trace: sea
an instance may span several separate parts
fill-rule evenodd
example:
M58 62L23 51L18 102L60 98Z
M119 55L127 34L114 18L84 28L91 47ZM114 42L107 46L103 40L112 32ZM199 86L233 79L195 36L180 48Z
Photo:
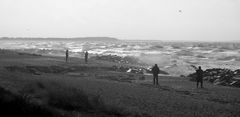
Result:
M159 64L158 65L161 69L166 71L173 75L186 75L195 71L192 65L197 66L202 66L203 69L216 68L240 69L240 43L236 42L186 42L160 41L138 40L132 41L134 40L108 41L72 41L68 41L60 40L62 41L40 40L0 40L0 49L8 49L17 51L44 55L51 56L65 56L66 49L68 49L71 57L75 57L84 58L84 51L88 51L90 56L113 55L124 57L130 57L137 58L140 62L145 63L149 68L155 64Z

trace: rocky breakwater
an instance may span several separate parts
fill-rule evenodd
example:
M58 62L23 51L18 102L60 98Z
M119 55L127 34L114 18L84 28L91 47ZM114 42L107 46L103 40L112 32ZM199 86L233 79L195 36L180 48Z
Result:
M91 57L92 58L98 60L108 61L111 62L118 63L121 65L114 65L113 68L115 71L131 73L142 74L151 74L151 68L145 67L149 65L140 62L138 58L129 56L123 57L115 55L97 55L99 56ZM160 70L160 74L168 75L170 74L164 71Z
M132 66L118 66L114 65L113 68L115 71L124 72L130 73L141 74L146 74L144 75L148 74L152 74L151 69L151 68L140 67ZM160 70L159 74L168 75L170 74L162 70Z
M93 59L107 61L116 63L127 64L141 64L137 58L136 57L132 57L128 56L123 57L115 55L99 55L91 57Z
M210 69L206 69L203 74L203 80L213 83L215 85L231 86L236 87L240 87L240 69L234 70L235 71L228 69L217 68L214 68ZM196 73L191 73L193 74L189 74L188 76L190 79L190 81L196 81Z

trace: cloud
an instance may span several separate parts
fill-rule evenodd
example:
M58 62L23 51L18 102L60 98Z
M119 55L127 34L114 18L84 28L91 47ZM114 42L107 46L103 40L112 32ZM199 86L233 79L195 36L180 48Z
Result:
M16 0L0 0L0 13L1 17L0 22L0 26L5 28L0 28L1 36L47 36L73 37L74 36L108 36L108 35L120 38L133 39L145 39L149 38L154 39L167 39L176 40L180 39L184 40L203 39L207 40L211 39L224 40L228 37L234 40L240 38L240 27L239 23L240 17L240 13L239 0L169 0L166 1L162 0ZM31 31L21 31L24 29L28 29ZM180 9L182 12L178 13Z

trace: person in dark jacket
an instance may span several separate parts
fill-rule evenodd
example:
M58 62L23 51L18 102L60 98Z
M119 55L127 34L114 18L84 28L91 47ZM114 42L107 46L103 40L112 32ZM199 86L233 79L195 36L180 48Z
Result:
M85 63L89 62L88 61L88 51L86 51L85 54Z
M197 78L196 76L197 85L197 89L199 85L199 82L201 84L201 88L203 88L203 69L202 71L201 66L198 66L200 67L196 70Z
M69 50L67 48L66 53L66 62L68 62L69 54Z
M157 65L156 63L155 65L152 69L153 77L153 83L154 85L158 85L158 77L159 71L160 71L158 66Z

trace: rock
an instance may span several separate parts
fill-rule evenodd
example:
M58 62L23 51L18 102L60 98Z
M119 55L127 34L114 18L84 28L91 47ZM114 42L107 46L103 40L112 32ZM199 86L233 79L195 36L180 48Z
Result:
M221 80L217 79L213 81L214 84L218 82L221 82L219 81Z
M127 71L127 73L134 73L139 74L143 74L143 73L142 69L133 68L129 68Z
M240 80L240 76L238 76L236 77L232 78L235 80Z
M235 80L237 81L233 81L229 84L232 86L236 87L240 87L240 80Z
M209 82L213 82L220 77L216 76L212 76L212 78L210 75L210 79L208 79Z
M240 77L240 69L238 69L234 71L234 75L239 75Z
M222 85L226 86L226 83L223 81L221 81L217 80L219 81L214 81L213 85L214 84L215 85Z
M132 68L131 73L138 73L139 72L138 69L133 69Z
M128 56L124 57L122 57L115 55L103 55L99 56L100 55L93 57L91 57L97 59L98 60L111 61L109 62L121 63L130 64L128 63L135 64L139 63L139 60L137 58Z
M126 68L122 66L118 69L122 72L126 72L128 68Z
M127 73L131 73L132 69L128 69L130 70L127 70Z
M203 74L203 80L208 81L214 84L215 85L222 85L226 86L228 85L239 86L235 84L237 84L237 82L232 82L237 80L235 79L239 76L237 75L240 74L240 70L239 69L234 71L233 71L229 69L213 68L211 69L206 69ZM190 77L190 81L196 81L196 73L191 73L193 74L189 74L188 77Z
M146 71L144 72L148 73L152 73L151 69L153 68L148 68L144 70Z

